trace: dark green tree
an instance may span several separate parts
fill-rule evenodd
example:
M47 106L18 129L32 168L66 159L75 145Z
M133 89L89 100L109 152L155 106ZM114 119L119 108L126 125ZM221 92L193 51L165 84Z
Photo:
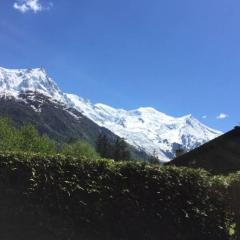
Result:
M106 135L104 134L100 134L98 137L96 144L96 150L99 154L101 157L106 158L112 158L112 145L109 141Z
M149 157L148 162L151 164L159 164L159 162L160 162L158 157L157 154L156 150L154 150L153 154Z
M116 161L129 161L131 158L130 149L129 151L128 146L127 144L123 138L117 138L114 145L113 146L113 159Z

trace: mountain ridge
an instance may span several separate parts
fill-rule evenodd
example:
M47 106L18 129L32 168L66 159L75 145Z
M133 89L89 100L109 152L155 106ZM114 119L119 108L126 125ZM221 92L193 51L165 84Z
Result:
M151 107L142 107L132 110L116 109L103 103L92 104L90 101L73 94L64 93L48 75L46 71L42 68L28 69L12 69L0 68L0 95L3 96L13 97L17 99L22 99L20 95L26 92L39 93L49 97L50 100L56 103L63 104L67 108L71 108L76 110L100 126L108 129L120 137L124 138L128 143L140 150L152 155L156 155L161 161L165 162L174 158L176 150L182 148L187 151L191 150L216 137L222 134L221 132L210 128L204 125L190 114L182 117L173 117L159 111ZM35 108L34 111L42 111Z

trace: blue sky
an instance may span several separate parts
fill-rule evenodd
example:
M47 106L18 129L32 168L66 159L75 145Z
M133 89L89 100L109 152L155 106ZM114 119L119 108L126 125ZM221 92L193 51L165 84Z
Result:
M158 0L123 0L119 1L109 0L27 0L23 1L11 0L1 0L0 5L0 66L10 68L26 68L42 66L46 69L51 77L56 81L63 91L77 94L94 102L101 102L120 108L132 109L142 106L151 106L161 111L174 116L179 116L191 113L200 120L211 127L226 131L239 123L240 57L240 0L180 0L170 0L166 1Z

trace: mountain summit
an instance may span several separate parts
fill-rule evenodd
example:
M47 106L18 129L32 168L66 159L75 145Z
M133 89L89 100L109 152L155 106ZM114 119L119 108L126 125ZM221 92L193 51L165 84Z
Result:
M54 81L48 76L46 72L43 68L29 69L17 69L11 70L3 68L0 68L0 93L9 95L18 96L20 92L24 92L28 91L37 92L60 101L63 101L63 97L62 93Z
M176 150L181 149L188 151L197 147L208 141L213 139L222 134L221 132L212 129L206 126L196 119L191 115L180 117L172 117L160 112L153 108L149 107L143 107L133 110L116 109L104 104L94 104L76 95L65 93L61 91L57 85L47 74L43 68L29 69L10 69L0 68L0 95L6 97L10 97L20 101L22 94L28 92L41 94L47 97L51 100L69 108L74 109L88 118L100 126L108 129L120 137L124 138L127 142L135 147L139 150L158 157L162 161L169 161L175 157ZM37 111L41 111L41 109L34 109Z

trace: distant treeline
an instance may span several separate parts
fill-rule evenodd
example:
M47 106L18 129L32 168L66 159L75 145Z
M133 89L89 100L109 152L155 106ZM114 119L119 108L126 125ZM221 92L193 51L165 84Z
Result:
M113 159L117 161L127 161L131 159L131 154L128 148L128 146L126 142L121 138L117 138L115 142L114 143L110 143L110 142L106 135L100 134L97 141L96 145L96 149L102 158L108 158Z
M86 142L80 139L76 140L76 138L73 142L64 144L60 144L55 141L51 139L46 135L41 135L33 125L27 124L19 128L13 126L12 122L7 118L0 118L0 152L15 152L34 153L49 154L47 155L56 154L62 154L67 156L78 157L83 155L91 159L96 159L100 157L105 158L109 158L113 159L117 161L131 160L131 154L127 144L123 139L117 137L114 143L110 143L106 136L100 134L98 138L95 147Z

